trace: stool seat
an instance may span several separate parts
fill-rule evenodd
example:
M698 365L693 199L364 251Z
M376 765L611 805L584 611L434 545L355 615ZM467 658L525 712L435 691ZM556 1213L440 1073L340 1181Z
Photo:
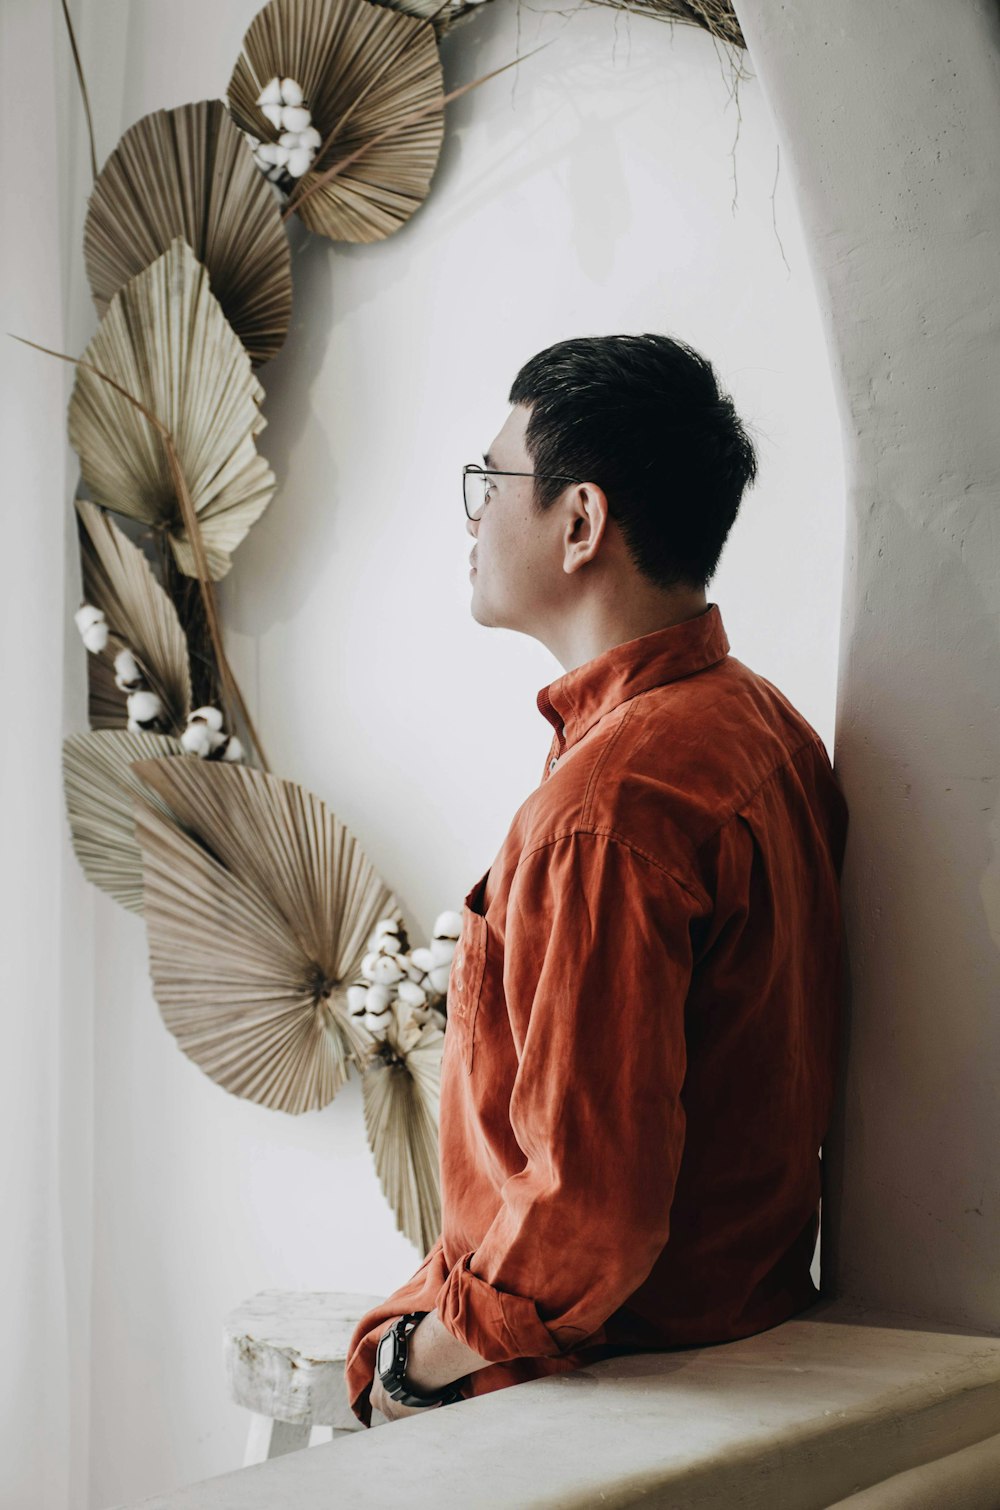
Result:
M231 1312L224 1321L224 1356L231 1398L254 1414L244 1464L257 1462L309 1445L312 1427L329 1427L334 1436L363 1428L349 1406L344 1372L350 1338L362 1316L385 1299L383 1295L358 1293L275 1290L260 1291Z

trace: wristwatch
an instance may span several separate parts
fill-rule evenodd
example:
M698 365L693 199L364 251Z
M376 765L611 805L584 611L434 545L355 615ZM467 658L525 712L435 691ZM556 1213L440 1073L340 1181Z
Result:
M382 1336L378 1344L376 1355L376 1367L386 1393L407 1407L418 1407L454 1403L464 1398L458 1386L462 1381L454 1381L442 1387L440 1391L427 1395L415 1394L404 1381L408 1354L408 1339L419 1322L429 1312L415 1311L397 1318Z

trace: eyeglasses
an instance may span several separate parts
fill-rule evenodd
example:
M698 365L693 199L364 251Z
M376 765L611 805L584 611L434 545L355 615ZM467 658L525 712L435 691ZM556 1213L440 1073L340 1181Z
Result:
M489 478L500 475L530 477L577 482L586 480L559 474L540 474L528 472L518 472L484 468L474 464L463 465L463 494L466 514L472 522L480 518L489 496Z

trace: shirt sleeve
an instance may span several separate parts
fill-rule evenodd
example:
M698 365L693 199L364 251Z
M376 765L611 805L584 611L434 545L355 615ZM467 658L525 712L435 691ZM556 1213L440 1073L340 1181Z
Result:
M680 1096L686 1069L684 1010L692 973L691 921L707 912L697 893L629 845L607 834L573 832L535 850L520 861L510 887L504 937L503 989L519 1059L509 1105L510 1124L526 1163L502 1185L500 1208L480 1243L451 1266L436 1298L436 1310L449 1331L490 1362L563 1354L591 1338L644 1281L669 1237L671 1207L685 1139L685 1113Z

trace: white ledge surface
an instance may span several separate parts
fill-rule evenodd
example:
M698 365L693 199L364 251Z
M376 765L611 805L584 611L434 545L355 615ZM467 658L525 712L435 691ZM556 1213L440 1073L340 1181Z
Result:
M995 1435L1000 1417L1000 1339L829 1300L758 1336L716 1346L621 1357L387 1424L140 1502L148 1510L271 1510L278 1506L323 1510L342 1503L356 1510L379 1510L396 1503L415 1510L608 1510L637 1505L688 1510L821 1510L901 1474L930 1465Z

